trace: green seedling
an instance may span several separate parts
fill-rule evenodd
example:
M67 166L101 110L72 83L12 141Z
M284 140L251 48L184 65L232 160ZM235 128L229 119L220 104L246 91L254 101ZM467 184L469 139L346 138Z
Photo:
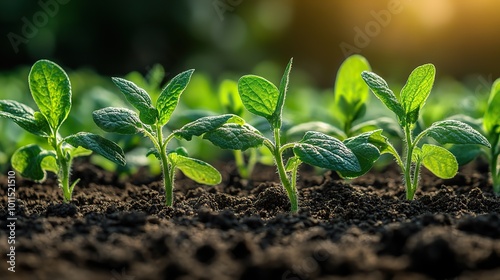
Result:
M382 102L386 107L396 114L398 123L403 131L405 138L403 157L399 155L391 144L387 142L384 151L394 156L403 173L407 199L412 200L419 183L420 169L422 165L439 177L445 179L454 177L458 170L458 164L454 155L444 147L426 143L420 146L420 142L426 137L430 137L440 144L458 144L462 145L471 144L490 146L486 138L466 123L454 120L447 120L435 122L431 126L414 136L413 131L418 120L420 112L432 89L435 77L435 67L431 64L426 64L416 68L410 75L405 85L401 91L399 99L393 93L384 79L374 73L365 71L360 75L373 92Z
M483 118L483 127L486 135L491 145L490 153L488 154L490 169L492 177L493 185L494 192L498 195L500 195L500 163L499 159L500 155L500 79L497 79L494 83L492 87L488 102L487 108Z
M151 97L146 91L130 81L120 78L112 79L130 104L138 110L139 114L129 109L123 108L108 107L93 112L93 119L98 126L105 131L123 134L141 134L150 139L154 148L148 153L156 156L160 161L164 178L165 202L167 206L173 206L173 192L176 167L180 170L189 178L201 184L214 185L221 182L221 175L213 166L200 160L188 157L185 149L179 148L172 151L167 151L167 147L174 137L189 140L194 136L199 136L222 125L236 116L232 115L211 116L198 119L169 134L165 138L163 129L170 119L172 114L177 106L181 95L188 85L194 70L188 70L174 77L161 92L154 107Z
M12 165L22 176L35 181L44 181L46 177L46 170L57 173L60 186L63 192L63 199L65 203L71 201L73 191L79 179L69 184L72 161L75 157L90 155L93 151L118 164L125 165L125 159L122 149L114 143L100 136L91 133L81 132L63 138L59 133L59 129L70 113L72 102L72 97L70 80L64 70L56 64L47 60L40 60L33 65L29 74L29 85L32 96L40 111L36 111L27 105L11 100L0 100L0 116L10 119L27 131L35 135L45 138L52 149L47 150L38 145L32 144L19 148L13 155L11 161Z
M261 77L253 75L243 76L238 82L238 91L245 108L253 114L263 117L269 122L274 138L269 140L260 132L250 125L234 122L224 124L216 129L206 133L203 137L219 147L226 149L245 150L249 148L255 148L263 145L269 149L273 155L281 183L288 195L293 213L298 211L298 199L296 185L298 168L302 162L324 168L349 172L357 172L361 169L357 158L349 148L337 139L322 133L310 131L306 133L299 142L287 143L281 143L282 112L289 81L289 75L292 65L291 59L281 80L279 88L269 81ZM294 152L285 163L284 156L288 148Z

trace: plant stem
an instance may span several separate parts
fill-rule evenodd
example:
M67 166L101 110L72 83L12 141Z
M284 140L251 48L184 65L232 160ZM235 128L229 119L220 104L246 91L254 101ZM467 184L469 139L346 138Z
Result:
M173 179L170 168L171 168L168 158L166 148L169 141L163 141L163 135L161 126L156 126L156 131L157 137L155 145L159 151L161 164L162 168L163 178L165 193L165 206L173 206Z
M498 144L500 137L494 137L492 143L491 148L490 169L492 178L493 186L494 193L497 195L500 195L500 169L498 165L498 159L500 155Z
M62 143L59 143L57 139L57 132L54 132L51 140L49 141L56 152L57 160L56 158L59 169L58 176L59 185L63 192L63 202L66 203L70 202L72 198L72 190L69 183L70 177L70 171L71 163L66 157L62 148Z
M282 157L281 151L280 134L280 128L274 128L274 132L275 146L272 152L274 155L281 183L287 192L291 205L290 211L293 213L298 213L298 199L296 190L295 183L292 184L286 172Z
M240 150L234 150L233 152L235 160L236 165L238 170L239 175L244 179L248 179L249 177L249 173L246 167L244 160L243 152Z
M414 149L414 144L412 140L411 131L410 127L407 125L405 128L406 145L405 156L405 160L406 162L403 170L404 176L404 181L406 192L406 196L407 200L413 200L414 195L417 186L414 186L413 179L411 173L413 149Z

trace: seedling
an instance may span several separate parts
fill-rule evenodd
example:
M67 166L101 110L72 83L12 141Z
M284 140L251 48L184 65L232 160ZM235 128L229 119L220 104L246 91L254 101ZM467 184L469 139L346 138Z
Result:
M384 151L393 155L403 172L407 199L412 201L419 182L420 169L422 165L438 177L446 179L454 177L458 170L458 164L454 155L445 148L432 144L419 145L425 136L433 138L438 144L476 144L490 147L488 140L470 126L460 121L452 120L437 121L414 137L413 130L419 118L419 114L432 89L435 77L435 67L431 64L426 64L416 68L410 75L407 82L401 91L399 99L393 93L384 79L374 73L365 71L361 75L364 80L376 96L389 109L396 114L398 122L404 134L405 138L403 157L399 155L391 144L387 141Z
M93 151L118 164L125 165L125 159L122 149L114 143L100 136L86 132L81 132L63 138L59 133L59 129L70 113L72 102L71 86L69 78L62 68L49 60L40 60L33 65L29 74L29 85L32 96L40 111L36 111L27 105L11 100L0 100L0 116L10 119L28 132L47 139L48 143L52 150L47 150L37 145L33 144L19 148L13 155L11 161L12 165L22 176L35 181L44 181L46 177L46 171L51 171L57 173L60 186L63 192L63 199L65 203L71 201L73 191L79 179L69 184L72 161L75 157L90 155Z
M192 136L199 136L210 130L214 129L232 119L234 115L211 116L198 119L171 133L164 137L163 127L167 124L179 101L180 96L187 86L194 70L188 70L174 77L161 92L154 107L150 95L143 89L131 82L121 78L112 79L130 104L138 110L139 114L129 109L109 107L102 109L93 112L93 118L96 124L105 131L123 134L142 134L150 139L154 148L148 153L156 156L160 161L164 178L165 202L167 206L173 206L173 191L176 168L180 169L187 177L201 184L215 185L221 182L221 175L213 166L200 160L188 157L186 150L182 148L178 148L172 151L166 151L170 141L175 137L191 140Z
M298 167L303 162L327 169L351 172L360 172L360 165L354 153L345 146L342 142L337 139L322 133L312 131L306 132L301 141L290 143L281 143L282 112L289 81L289 75L292 65L291 59L281 80L279 89L271 82L261 77L253 75L243 76L238 82L238 91L245 108L253 114L263 117L269 122L274 138L269 140L260 132L248 124L232 122L224 124L216 129L206 133L203 137L218 146L225 149L245 150L263 145L269 149L273 155L278 172L280 180L288 195L293 213L298 211L298 201L296 185ZM284 154L289 149L293 150L293 156L289 157L285 165Z
M483 118L483 126L485 133L486 137L488 138L491 145L490 153L488 155L490 169L492 177L493 185L494 192L498 195L500 195L500 164L499 160L500 154L500 79L497 79L494 83L492 87L488 102L487 108Z

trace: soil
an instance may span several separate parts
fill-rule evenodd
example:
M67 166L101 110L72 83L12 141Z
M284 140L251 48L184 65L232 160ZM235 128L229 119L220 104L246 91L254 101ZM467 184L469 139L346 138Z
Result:
M420 187L413 201L406 201L399 170L394 166L370 173L358 179L348 182L341 180L332 172L320 173L304 165L298 181L301 211L294 215L288 213L289 204L273 167L258 166L251 183L239 178L231 164L223 168L223 184L209 187L196 184L181 175L177 176L174 207L165 207L161 179L142 171L126 181L85 162L77 162L72 177L81 178L71 203L63 205L61 193L52 176L43 185L16 178L16 273L7 271L7 210L6 177L2 176L0 193L1 279L90 279L94 280L185 279L294 279L500 279L500 198L493 194L486 164L478 163L464 167L456 177L450 180L437 179L424 170Z

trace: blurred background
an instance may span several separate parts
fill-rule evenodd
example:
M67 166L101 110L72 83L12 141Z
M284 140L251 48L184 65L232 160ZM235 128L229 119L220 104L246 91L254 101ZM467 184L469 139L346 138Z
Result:
M168 79L186 69L195 68L195 73L171 122L174 129L198 116L225 112L219 100L225 79L236 81L241 75L250 73L264 76L274 83L278 82L290 57L295 57L285 116L290 125L319 120L337 124L331 107L334 83L338 68L344 59L355 52L367 58L373 70L388 80L395 93L399 92L411 70L424 63L435 63L437 70L436 84L423 114L423 126L461 112L478 119L483 113L491 84L500 74L500 0L361 0L339 1L259 0L109 0L105 1L49 0L1 0L0 5L0 54L0 99L14 99L36 108L29 92L27 80L29 68L35 61L45 58L56 62L69 73L73 89L73 109L61 133L66 135L80 131L102 133L91 120L90 112L108 106L128 106L109 78L113 76L127 77L155 96ZM20 146L34 142L44 145L44 140L26 133L9 120L0 119L0 171L6 170L11 154ZM146 149L140 136L130 137L106 135L124 147L130 167L148 164L144 156ZM179 144L188 146L190 152L205 160L213 159L220 151L197 141ZM371 97L365 120L384 115L394 117ZM93 160L110 169L116 168L98 157ZM253 125L260 125L247 113Z

